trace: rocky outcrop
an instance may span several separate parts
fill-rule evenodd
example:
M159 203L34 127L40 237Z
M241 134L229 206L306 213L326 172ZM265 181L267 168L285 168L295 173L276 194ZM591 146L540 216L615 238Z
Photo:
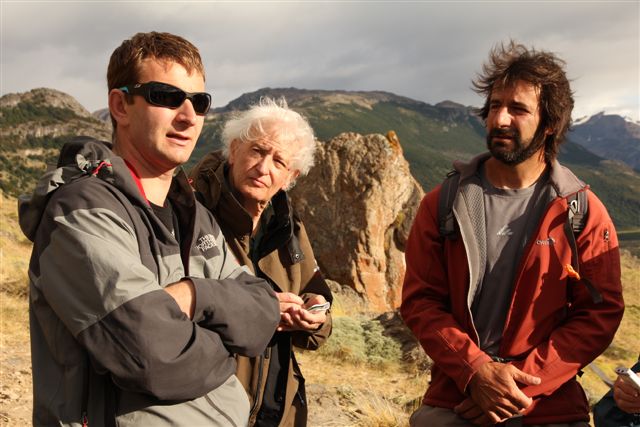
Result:
M59 150L63 143L76 136L83 135L105 140L111 140L111 124L101 121L94 117L71 96L53 89L40 88L23 93L3 95L0 99L0 190L7 194L17 196L30 193L38 177L46 170L48 165L55 165Z
M69 135L86 135L105 140L111 140L111 125L95 118L73 97L65 93L53 89L39 88L23 93L13 93L4 95L0 99L0 136L11 141L17 147L21 145L23 139L28 137L41 138L45 137L52 138Z
M371 309L380 312L391 310L400 305L401 287L405 271L404 249L409 230L423 194L422 188L412 176L397 137L374 134L365 136L353 133L343 133L326 143L319 143L315 165L307 176L302 178L290 192L294 205L304 222L312 242L318 263L328 277L352 288L367 299Z
M72 111L79 116L89 117L90 113L80 104L74 98L67 94L54 89L42 88L38 88L24 93L12 93L5 95L0 98L0 107L5 108L17 107L20 103L27 103L33 106L43 106L49 108L58 108L67 109Z

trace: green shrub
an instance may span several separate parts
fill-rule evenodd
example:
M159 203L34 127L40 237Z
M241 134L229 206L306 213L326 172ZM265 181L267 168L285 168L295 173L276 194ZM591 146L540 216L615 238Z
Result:
M320 350L321 354L354 364L365 364L382 365L386 363L399 361L401 357L400 345L392 339L383 335L383 327L377 320L359 319L348 317L339 317L333 319L333 331L331 336Z
M32 103L23 102L13 107L4 107L0 110L2 114L0 117L0 126L4 127L37 121L44 124L53 124L57 122L70 120L78 117L74 111L66 108L53 107L45 105L36 105Z
M401 353L400 344L395 341L391 338L383 335L384 329L382 325L377 320L368 320L361 323L363 331L367 357L369 363L378 364L383 364L390 361L397 361L401 359Z

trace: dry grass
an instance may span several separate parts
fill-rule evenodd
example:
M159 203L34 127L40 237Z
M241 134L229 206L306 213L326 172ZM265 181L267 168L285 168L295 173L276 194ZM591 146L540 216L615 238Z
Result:
M18 224L17 201L15 198L6 196L0 191L0 291L13 295L17 295L26 296L28 288L28 279L27 272L31 249L31 243L22 233Z
M429 376L427 372L418 372L414 365L402 362L398 356L395 360L385 359L378 363L362 362L361 358L345 357L341 358L340 352L320 352L299 352L297 358L307 382L311 425L324 426L393 427L407 425L409 416L419 405L428 384ZM332 315L337 325L348 326L354 321L368 318L361 302L351 294L345 294L336 294L332 308ZM342 347L348 346L348 341L354 338L348 334L335 334L331 339L340 339ZM324 416L328 412L332 413L330 417ZM326 398L317 395L331 396Z
M0 291L0 304L1 308L0 323L0 346L3 350L0 354L0 426L25 426L31 424L32 387L30 355L27 299L22 296L11 295Z
M428 383L428 375L425 373L421 375L411 372L400 362L388 363L383 366L370 366L337 361L314 352L306 352L299 355L298 359L310 390L314 390L312 384L320 384L325 392L335 397L334 407L316 408L311 400L310 405L311 416L316 417L317 425L329 425L375 427L386 427L407 425L409 416L419 403ZM339 411L343 414L339 424L331 424L316 413L331 410L334 414Z
M0 192L0 248L0 323L1 339L4 347L7 340L22 342L23 345L28 343L28 323L26 306L27 302L26 298L28 286L27 270L31 251L31 243L23 235L18 225L17 208L17 200L11 197L7 197Z
M31 378L27 297L27 270L32 244L22 235L17 222L17 202L15 198L7 197L0 193L0 346L3 350L0 354L0 425L29 425L31 421Z

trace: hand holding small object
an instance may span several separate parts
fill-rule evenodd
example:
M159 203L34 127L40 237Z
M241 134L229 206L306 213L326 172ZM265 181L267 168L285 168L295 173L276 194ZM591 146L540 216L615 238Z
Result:
M291 293L276 293L280 302L281 318L277 331L289 331L300 330L313 331L318 329L326 320L326 310L309 310L315 306L327 304L325 298L321 295L315 295L308 300L306 304L299 296Z
M621 367L616 369L616 373L618 373L618 377L613 387L614 399L618 407L622 410L628 413L640 413L640 379L637 374L627 368Z

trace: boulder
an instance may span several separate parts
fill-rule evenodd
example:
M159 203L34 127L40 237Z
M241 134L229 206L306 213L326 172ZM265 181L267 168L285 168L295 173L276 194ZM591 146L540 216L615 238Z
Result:
M391 131L387 137L380 134L362 135L354 133L343 133L325 143L319 142L314 166L307 176L300 178L290 193L295 208L305 223L318 263L327 277L351 287L368 300L371 311L383 312L395 309L400 305L402 283L405 271L404 250L407 237L421 199L424 193L421 187L411 174L397 137Z

